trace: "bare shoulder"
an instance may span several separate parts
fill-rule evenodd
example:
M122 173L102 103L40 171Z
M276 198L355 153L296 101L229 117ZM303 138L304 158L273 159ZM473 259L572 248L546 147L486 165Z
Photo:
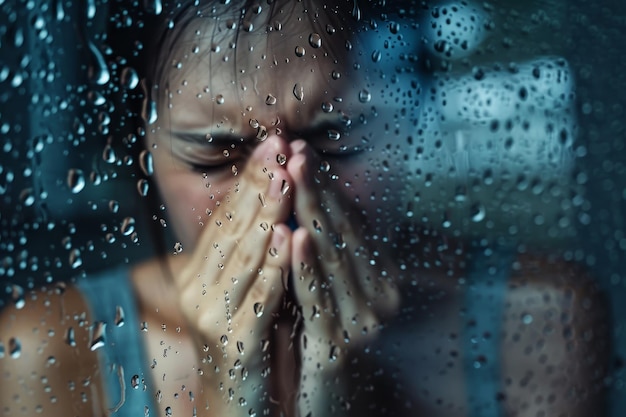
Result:
M595 279L583 265L547 257L521 256L515 264L505 305L503 343L506 402L510 410L527 410L522 415L567 415L576 416L601 415L604 391L603 380L607 373L610 344L610 324L608 307L605 295Z
M0 402L4 414L64 416L83 415L101 415L104 400L99 380L97 354L90 349L89 331L91 320L87 304L78 289L70 285L57 284L26 292L24 306L11 304L0 310L1 341L5 348L5 355L0 360Z

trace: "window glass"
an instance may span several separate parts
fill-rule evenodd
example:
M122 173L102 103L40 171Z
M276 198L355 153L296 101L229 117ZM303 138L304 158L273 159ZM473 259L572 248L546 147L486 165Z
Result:
M607 0L590 6L583 1L324 1L312 0L128 1L0 0L0 278L4 289L0 307L0 405L1 415L246 415L615 416L625 413L623 358L626 345L623 329L626 174L624 144L623 58L624 6Z

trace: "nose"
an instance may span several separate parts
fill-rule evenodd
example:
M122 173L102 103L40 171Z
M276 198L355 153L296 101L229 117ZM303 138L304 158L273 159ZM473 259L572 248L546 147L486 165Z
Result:
M286 168L286 164L291 155L291 149L288 140L285 138L276 134L272 134L258 144L251 155L251 159L258 163L263 164L267 169Z

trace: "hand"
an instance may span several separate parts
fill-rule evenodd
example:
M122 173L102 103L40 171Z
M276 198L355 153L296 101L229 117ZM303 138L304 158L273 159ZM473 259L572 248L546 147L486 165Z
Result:
M331 179L329 173L319 171L320 161L314 151L303 141L296 141L291 144L292 153L288 165L288 171L294 183L294 208L299 226L292 234L292 266L294 291L303 313L303 325L301 345L302 375L301 392L306 394L310 405L315 408L328 399L330 393L320 392L330 379L341 375L346 354L349 348L358 346L375 335L382 321L396 312L399 304L399 293L396 281L399 271L391 256L386 252L383 242L370 240L367 228L368 221L347 196L345 190ZM309 414L310 408L303 411L303 415ZM328 388L333 393L337 392L335 388Z
M278 307L283 295L290 262L290 231L283 223L290 212L291 204L285 201L284 182L290 181L287 171L277 163L277 154L289 152L286 143L273 135L255 148L244 169L234 178L228 190L221 190L224 197L215 207L184 270L174 276L179 292L180 307L192 328L192 332L201 352L204 392L208 395L221 396L222 400L208 400L215 407L217 402L233 408L246 415L266 390L252 391L265 381L264 368L269 367L267 352L259 346L268 339L273 320L272 314Z

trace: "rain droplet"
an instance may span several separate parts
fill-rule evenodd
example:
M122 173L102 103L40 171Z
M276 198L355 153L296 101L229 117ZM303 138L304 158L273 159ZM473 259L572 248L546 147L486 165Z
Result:
M109 209L112 213L117 213L119 210L119 206L120 208L119 202L115 200L111 200L108 205Z
M244 345L242 341L237 341L237 344L236 342L238 352L243 355L244 353Z
M75 248L70 252L69 257L69 264L72 269L75 269L81 266L83 262L82 259L81 254L79 249Z
M228 344L228 339L227 334L226 336L225 334L220 337L220 343L225 346L226 345Z
M341 73L339 71L333 70L331 73L331 78L332 76L333 80L337 80L341 77Z
M127 89L132 90L138 86L139 82L139 78L136 71L131 67L126 67L122 72L120 76L120 81L121 85Z
M123 219L120 230L121 232L124 236L128 236L132 234L135 230L135 219L132 217L127 217Z
M281 189L281 193L282 195L286 195L290 189L290 185L286 180L282 180Z
M181 253L183 250L183 246L181 242L176 242L174 246L174 249L175 253Z
M269 226L267 222L263 222L260 224L260 228L261 227L263 231L265 231L269 230Z
M75 336L75 332L73 327L69 327L66 332L65 341L69 346L75 347L76 345Z
M154 169L153 163L153 159L152 155L150 151L145 149L140 153L139 160L141 169L145 176L149 176L153 175Z
M266 140L268 136L268 132L266 128L267 127L260 125L257 131L257 135L256 136L259 141L264 141Z
M106 144L104 148L102 155L104 161L108 163L113 163L117 160L116 155L114 150L110 144Z
M117 327L121 327L124 325L125 321L125 316L124 311L122 307L118 305L117 307L116 305L116 312L114 322Z
M336 361L338 358L338 357L340 350L338 346L332 345L334 346L331 346L329 354L329 360L332 362Z
M16 338L10 338L9 343L9 353L10 357L15 359L20 357L21 355L22 348L20 340Z
M322 102L321 107L321 108L323 112L328 113L332 112L334 108L333 104L327 101L326 102Z
M131 381L131 387L134 389L138 389L140 380L139 375L136 374L132 376Z
M77 194L84 189L86 183L84 174L82 170L78 169L69 169L67 179L67 184L73 194Z
M481 204L474 204L471 208L471 220L474 222L480 222L485 219L486 215L486 211L484 206Z
M276 97L271 94L268 94L265 101L266 105L272 105L276 104L277 100Z
M389 29L392 34L396 34L400 31L400 27L399 23L395 22L390 22L389 25Z
M297 100L302 101L304 97L304 89L302 85L298 83L294 84L293 93Z
M89 67L88 72L89 79L94 82L98 85L103 85L107 84L110 80L110 73L106 64L106 62L103 56L96 46L92 42L88 42L88 46L91 53L92 61Z
M324 173L329 172L331 167L330 163L324 160L323 159L320 163L319 171Z
M145 179L141 179L137 181L137 190L140 196L142 197L146 197L148 193L149 189L149 182Z
M353 3L352 17L357 21L360 21L361 19L361 11L358 5L358 4L357 0L354 0Z
M371 95L369 91L365 89L364 89L359 92L359 101L362 103L366 103L370 101L371 99Z
M262 303L258 302L254 304L253 308L254 312L257 317L261 317L263 314L264 310L264 306Z
M328 138L333 141L337 141L341 138L341 134L336 130L330 129L332 130L328 130Z
M157 121L157 106L155 101L150 99L146 96L143 101L142 106L141 112L141 116L144 121L147 125L151 125Z
M273 257L278 257L278 250L276 248L272 247L269 250L269 254Z
M17 309L21 309L24 307L25 303L24 294L24 290L21 286L17 285L12 285L11 288L11 299L13 300L14 304Z
M225 100L223 95L220 94L215 97L215 99L216 103L222 105L220 104L224 104Z
M254 129L258 129L260 125L258 121L259 120L254 119L250 119L249 121L249 125Z
M381 61L382 57L382 53L378 50L374 50L372 53L371 58L373 62L377 63Z
M266 198L264 193L259 193L258 196L259 200L261 203L262 207L266 207L267 206L266 202Z
M309 44L314 48L320 48L322 44L322 40L320 35L317 33L311 33L309 37Z
M282 166L287 162L287 158L286 155L281 153L282 154L278 154L276 158L278 164Z
M312 223L313 223L313 226L316 232L321 233L323 229L321 223L316 219L314 219Z
M101 321L96 321L91 328L91 335L89 344L90 350L94 351L104 346L106 342L105 337L106 327L106 323Z
M302 46L296 46L295 51L295 55L298 57L302 57L305 55L306 51L304 47Z

